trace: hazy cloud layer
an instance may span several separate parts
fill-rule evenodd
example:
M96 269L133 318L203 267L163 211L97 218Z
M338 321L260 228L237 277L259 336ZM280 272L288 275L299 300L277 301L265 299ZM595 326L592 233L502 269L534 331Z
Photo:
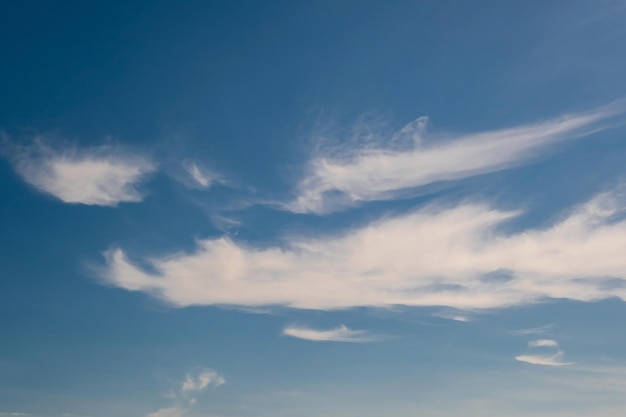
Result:
M135 186L156 169L155 165L146 157L128 154L115 147L105 146L81 149L74 147L60 149L51 146L42 140L37 140L32 145L23 147L10 146L7 152L17 173L28 183L39 190L54 196L65 203L106 206L116 206L122 202L140 202L144 196Z
M283 334L292 337L307 340L321 342L345 342L360 343L374 341L375 339L365 331L361 330L355 330L351 329L341 324L339 327L328 330L319 330L310 328L295 326L291 326L287 327L283 330Z
M102 272L104 279L112 284L129 290L146 292L177 306L202 305L221 305L255 306L282 305L294 308L330 310L360 306L443 306L461 309L484 309L533 303L549 297L589 301L612 297L626 298L626 287L622 285L606 285L608 280L626 280L626 223L623 191L616 190L598 196L565 214L560 221L541 229L524 230L513 234L503 233L498 227L520 213L502 211L485 204L467 203L452 207L428 206L402 216L387 218L344 233L313 238L298 237L287 239L282 247L251 247L224 237L198 241L195 251L147 259L151 272L144 270L133 263L122 249L114 249L106 253L106 266ZM507 280L491 280L492 271L507 271Z
M414 188L437 182L455 180L505 169L521 164L545 149L549 145L587 135L603 128L600 122L620 113L622 104L599 108L590 112L564 116L539 123L492 131L460 135L442 135L431 137L425 133L426 118L420 118L393 134L369 134L365 145L359 144L321 151L312 158L306 177L299 183L296 199L285 206L289 210L302 213L310 212L319 214L355 205L362 201L389 200L409 195Z

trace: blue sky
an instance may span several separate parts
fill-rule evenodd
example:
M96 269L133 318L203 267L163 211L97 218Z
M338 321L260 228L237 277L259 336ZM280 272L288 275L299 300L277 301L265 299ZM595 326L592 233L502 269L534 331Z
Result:
M626 48L625 1L395 1L51 2L24 1L0 6L0 255L0 417L217 417L532 416L620 416L626 406L626 256Z

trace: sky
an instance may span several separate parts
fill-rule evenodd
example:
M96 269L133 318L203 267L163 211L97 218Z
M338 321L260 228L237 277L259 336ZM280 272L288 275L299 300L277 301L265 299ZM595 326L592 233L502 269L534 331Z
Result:
M372 1L368 0L254 1L23 1L0 4L0 416L65 417L454 417L552 417L621 416L626 405L626 85L626 4L623 0L571 1Z

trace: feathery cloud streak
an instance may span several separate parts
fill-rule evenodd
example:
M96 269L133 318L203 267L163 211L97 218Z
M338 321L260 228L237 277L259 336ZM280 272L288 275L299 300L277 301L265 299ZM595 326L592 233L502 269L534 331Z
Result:
M8 153L16 171L26 182L41 191L49 194L66 203L106 206L116 206L120 203L142 201L144 196L136 187L149 174L155 171L156 167L148 158L123 153L120 149L107 146L82 149L72 147L65 149L55 149L41 140L37 140L29 147L10 146Z
M564 353L562 351L558 351L558 352L552 355L520 355L515 358L518 362L523 362L535 365L550 366L565 366L570 365L573 363L563 362L562 363L561 359Z
M551 323L547 325L535 328L524 329L516 330L509 332L513 335L517 336L538 335L542 335L547 333L553 326Z
M533 354L516 356L515 359L520 362L524 362L535 365L550 366L560 366L573 365L571 363L562 362L561 359L564 354L564 351L558 349L559 344L556 340L550 339L539 339L528 342L528 346L531 348L538 348L545 350L544 348L554 349L554 353L551 355L545 354Z
M339 327L328 330L320 330L303 327L293 326L286 327L283 331L284 335L305 340L321 342L343 342L362 343L376 340L373 337L368 335L366 331L350 329L344 325L340 325Z
M376 144L339 149L317 155L311 160L308 173L299 185L296 199L285 206L289 211L321 214L352 206L364 201L387 200L405 197L418 187L442 181L456 180L513 167L523 163L551 144L588 135L605 127L600 122L623 112L622 105L614 104L585 113L567 115L540 123L518 126L513 128L462 135L451 135L429 139L425 133L426 118L419 118L395 134L375 139Z
M587 301L616 297L626 300L626 286L606 285L607 280L626 280L626 224L623 192L616 191L602 194L573 210L560 221L546 228L528 230L508 235L499 231L498 226L520 214L497 210L486 205L469 203L447 208L429 206L403 216L385 219L345 233L317 238L289 238L283 247L253 248L224 237L198 241L196 251L146 260L153 270L148 272L133 264L122 249L113 249L106 253L106 266L102 269L103 278L113 285L133 291L143 291L177 306L206 305L270 306L281 305L294 308L327 310L364 306L443 306L461 309L495 308L531 303L548 297ZM508 280L486 279L492 271L510 271Z
M216 181L220 179L220 177L214 173L204 168L201 168L196 162L189 160L183 161L183 168L189 176L190 181L185 181L192 188L200 188L205 189L211 187L214 183Z

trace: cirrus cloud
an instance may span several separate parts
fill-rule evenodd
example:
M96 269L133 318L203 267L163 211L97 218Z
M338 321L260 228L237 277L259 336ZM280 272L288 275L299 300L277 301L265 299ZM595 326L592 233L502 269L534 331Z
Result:
M206 168L200 166L197 162L190 160L185 160L182 165L189 178L183 182L191 188L197 188L206 189L211 187L216 182L224 182L220 176Z
M386 218L356 229L320 237L294 237L286 239L283 246L254 247L223 237L199 240L194 251L146 259L151 271L144 270L131 261L125 251L119 248L108 251L102 276L108 283L128 290L145 292L176 306L207 305L232 305L248 307L279 305L301 309L333 310L360 306L389 307L396 305L417 306L441 306L465 310L497 308L532 303L551 298L591 301L611 297L626 299L626 287L618 285L606 285L607 280L626 280L626 258L622 255L626 244L625 198L622 191L616 190L599 195L565 214L561 220L542 228L506 233L499 226L519 216L520 212L502 211L482 203L465 203L450 207L431 205L401 216ZM493 271L507 270L507 280L488 279Z
M504 129L468 134L451 134L430 138L425 129L427 118L421 117L394 134L368 133L368 144L323 150L311 159L307 175L299 182L296 198L283 206L293 212L322 214L368 201L396 199L412 195L417 187L439 182L456 180L506 169L523 164L550 145L584 136L608 127L600 123L623 112L623 103L616 103L584 113L566 115L539 123L523 125Z
M370 335L368 335L366 331L350 329L344 325L341 325L336 328L325 330L321 330L297 326L289 326L283 329L283 334L292 337L311 341L322 342L345 342L360 343L373 341L376 339Z
M514 358L518 361L528 363L533 365L552 366L566 366L574 364L570 362L562 362L561 359L564 353L560 351L552 355L520 355Z

